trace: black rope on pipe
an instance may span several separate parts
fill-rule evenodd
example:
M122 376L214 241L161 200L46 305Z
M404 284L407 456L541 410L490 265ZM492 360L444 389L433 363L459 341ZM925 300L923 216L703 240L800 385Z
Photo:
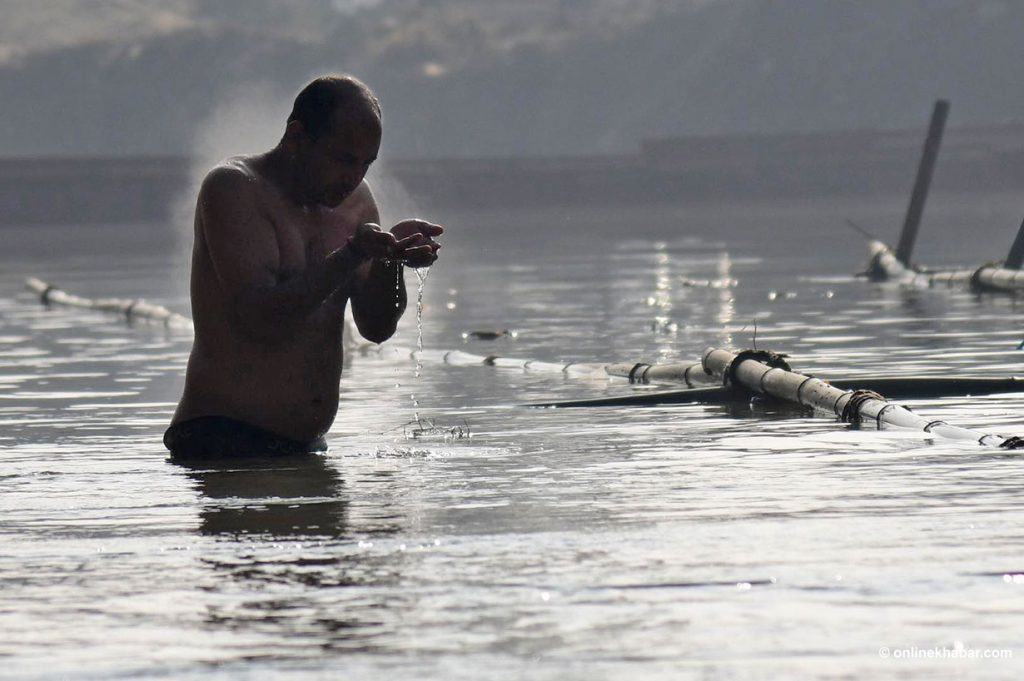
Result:
M973 272L969 280L969 289L976 292L981 291L991 290L991 288L982 282L980 278L983 271L988 268L998 268L1002 265L1002 261L993 261L982 265Z
M641 382L642 379L638 379L636 375L638 371L643 371L642 375L646 376L647 370L652 366L644 363L638 363L633 366L628 375L628 379L631 384Z
M42 304L49 304L49 297L52 292L59 289L53 284L48 284L45 288L40 294L40 300Z
M888 278L888 274L880 262L882 256L887 251L881 251L870 258L868 263L864 272L857 276L864 276L868 278L872 281L881 281Z
M923 430L930 433L932 428L939 425L950 425L946 421L940 420L935 420L930 422L924 426Z
M124 310L124 314L127 319L131 320L133 316L133 312L135 307L141 302L141 299L134 299Z
M1012 436L1006 439L998 446L1003 449L1024 449L1024 437L1018 436Z
M803 400L802 393L804 388L810 381L814 380L814 377L808 376L805 380L801 382L797 389L796 394L798 403L804 406L806 406Z
M773 371L781 371L782 369L778 367L772 367L767 371L762 374L759 381L759 388L762 393L767 393L767 390L765 388L765 380L768 375ZM799 393L798 395L798 402L799 400Z
M898 406L896 404L888 403L880 409L876 415L876 427L881 430L882 426L882 417L889 409L894 409Z
M871 400L876 400L885 401L885 397L876 392L869 390L856 390L852 392L841 413L839 414L841 421L856 425L862 423L863 421L860 411L864 404ZM880 427L880 416L888 407L894 405L888 405L879 412L877 418Z
M688 387L695 388L706 387L708 383L706 379L708 377L714 377L704 366L703 362L699 363L689 365L684 372L684 378L688 386ZM699 372L706 380L695 381L690 378L693 372Z
M840 416L842 414L838 408L839 403L844 397L845 393L838 396L835 400L832 407L832 411L836 416Z
M743 361L752 360L763 363L772 368L793 371L785 359L789 355L766 350L742 350L736 354L733 360L726 369L723 376L723 386L735 390L743 387L737 385L734 380L735 371Z

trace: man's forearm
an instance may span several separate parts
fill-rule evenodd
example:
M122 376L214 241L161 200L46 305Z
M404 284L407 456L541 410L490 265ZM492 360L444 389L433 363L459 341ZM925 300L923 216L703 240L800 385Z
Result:
M360 334L372 342L380 343L391 337L396 330L398 321L406 309L407 301L402 264L396 261L375 260L370 264L368 274L354 286L352 297L353 316Z
M302 274L273 285L253 288L238 295L232 300L232 308L229 312L236 323L252 338L269 343L276 343L289 339L298 326L329 297L336 292L351 290L359 266L364 262L364 256L357 254L351 247L347 246L328 255L324 262L308 269Z

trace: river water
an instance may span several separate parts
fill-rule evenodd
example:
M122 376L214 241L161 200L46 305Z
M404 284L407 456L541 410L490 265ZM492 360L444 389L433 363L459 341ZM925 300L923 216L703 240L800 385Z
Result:
M250 462L218 467L169 463L160 441L180 391L191 334L86 311L45 308L22 289L24 276L37 275L80 295L142 297L187 313L185 242L170 225L4 227L0 274L0 678L703 679L1021 678L1020 622L1024 611L1024 461L1015 454L907 431L862 429L762 405L532 410L527 401L623 395L647 389L608 379L423 361L421 370L401 352L350 353L328 455L307 460ZM1011 297L869 284L851 276L867 258L864 241L842 223L848 217L893 241L906 201L898 196L724 204L457 212L432 216L448 225L444 248L424 290L424 347L560 362L697 361L706 346L750 347L789 352L793 368L828 378L862 375L1021 374L1022 302ZM1015 196L939 196L929 206L917 254L927 264L975 264L1003 257L1023 208ZM958 425L1004 434L1024 434L1024 397L1000 396L908 401L912 409ZM472 431L465 439L407 439L415 394L421 417ZM414 347L416 277L409 275L410 309L391 346ZM508 329L517 335L490 341L462 337L471 331ZM953 659L942 650L1006 655L1012 659ZM687 287L687 280L736 279L732 288Z

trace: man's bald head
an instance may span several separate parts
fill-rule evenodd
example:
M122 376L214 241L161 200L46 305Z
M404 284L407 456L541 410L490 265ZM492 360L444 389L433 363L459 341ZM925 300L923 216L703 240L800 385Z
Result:
M348 75L324 76L311 81L296 97L288 122L298 121L309 138L315 140L328 133L339 123L346 123L370 127L379 130L381 125L381 112L378 100L368 86L356 78Z

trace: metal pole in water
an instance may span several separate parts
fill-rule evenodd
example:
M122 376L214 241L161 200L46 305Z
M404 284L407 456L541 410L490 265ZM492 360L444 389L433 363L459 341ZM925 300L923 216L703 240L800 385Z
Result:
M1023 221L1003 266L1008 269L1015 269L1019 270L1024 262L1024 222Z
M910 258L916 238L939 150L946 121L951 106L947 100L937 100L934 106L928 133L919 166L905 220L896 252L896 258L906 266L910 267Z

